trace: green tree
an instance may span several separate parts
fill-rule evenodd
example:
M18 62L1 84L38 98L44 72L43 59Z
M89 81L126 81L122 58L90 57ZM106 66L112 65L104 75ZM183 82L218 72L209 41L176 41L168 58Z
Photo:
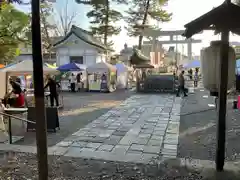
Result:
M113 46L113 42L109 40L109 37L120 34L121 29L122 28L113 24L115 23L123 18L122 14L111 6L113 4L111 3L116 3L120 5L124 4L128 4L126 0L88 0L90 1L82 0L76 0L76 2L82 4L90 5L92 6L92 10L87 13L87 17L91 19L90 24L91 22L91 29L92 33L100 38L102 38L105 45L109 47Z
M1 6L0 17L0 59L1 63L12 61L17 54L18 52L18 46L20 43L24 43L28 40L26 37L27 28L29 23L29 16L21 11L18 10L14 8L14 6L7 4Z
M4 4L7 3L16 3L20 4L24 2L21 0L1 0L0 2Z
M40 16L41 24L40 22L41 28L42 47L42 51L45 53L51 53L51 48L54 42L52 36L58 34L58 28L57 23L54 22L52 18L54 13L54 10L52 4L45 1L40 4ZM29 14L30 18L29 19L29 28L28 26L29 32L29 42L31 45L31 14Z
M131 0L130 2L130 6L131 6L127 12L128 16L125 18L128 25L126 28L128 32L128 35L132 37L139 37L138 48L139 49L143 48L142 47L143 34L142 36L141 32L142 32L144 28L148 27L149 28L154 28L154 26L150 25L149 20L151 19L155 20L159 22L167 22L171 20L171 16L173 15L162 8L167 4L168 0Z
M40 12L41 26L41 30L42 44L43 52L45 52L49 53L49 49L50 50L53 43L52 35L56 30L57 27L56 26L54 22L50 23L49 19L50 19L53 13L53 9L52 5L47 2L42 2L40 6Z

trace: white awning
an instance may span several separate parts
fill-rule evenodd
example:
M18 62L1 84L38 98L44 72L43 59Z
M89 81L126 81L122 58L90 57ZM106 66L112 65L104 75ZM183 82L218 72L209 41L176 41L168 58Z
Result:
M18 76L22 75L26 75L33 74L33 62L30 60L26 60L21 62L8 67L4 68L0 70L1 72L5 72L9 75L11 76L12 74L12 76L16 75ZM50 68L44 65L43 66L43 73L46 74L57 74L60 72L55 69Z

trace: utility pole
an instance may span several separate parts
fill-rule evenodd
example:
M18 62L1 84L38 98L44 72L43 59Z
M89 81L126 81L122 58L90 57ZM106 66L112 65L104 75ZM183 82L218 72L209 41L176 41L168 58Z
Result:
M37 153L38 165L38 179L41 180L48 180L48 154L47 150L46 127L46 123L45 108L44 95L43 72L42 49L40 21L40 0L31 0L32 18L32 49L33 69L34 91L35 98L36 128Z
M178 44L176 43L176 51L175 60L177 68L178 68ZM176 42L178 41L178 35L176 35Z

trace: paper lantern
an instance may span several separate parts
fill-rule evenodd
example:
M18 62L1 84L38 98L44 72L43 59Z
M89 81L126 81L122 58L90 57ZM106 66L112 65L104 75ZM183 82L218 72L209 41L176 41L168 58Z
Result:
M204 88L208 89L211 93L218 93L218 89L220 80L220 70L221 66L220 61L221 56L220 53L221 45L221 41L212 41L210 47L204 48L201 52L201 69L203 78L203 82ZM228 89L232 88L234 84L235 78L235 66L236 62L235 53L234 49L231 47L229 47L228 70Z

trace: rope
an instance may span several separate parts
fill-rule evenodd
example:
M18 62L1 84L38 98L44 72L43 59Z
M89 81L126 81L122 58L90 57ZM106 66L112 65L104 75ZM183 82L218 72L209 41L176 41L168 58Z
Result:
M186 116L194 114L196 114L209 111L216 110L215 108L208 108L210 109L205 109L200 111L190 112L191 113L180 114L180 116Z
M5 116L11 117L18 120L30 123L35 124L36 124L36 122L25 119L15 116L1 112L0 113L1 114Z

